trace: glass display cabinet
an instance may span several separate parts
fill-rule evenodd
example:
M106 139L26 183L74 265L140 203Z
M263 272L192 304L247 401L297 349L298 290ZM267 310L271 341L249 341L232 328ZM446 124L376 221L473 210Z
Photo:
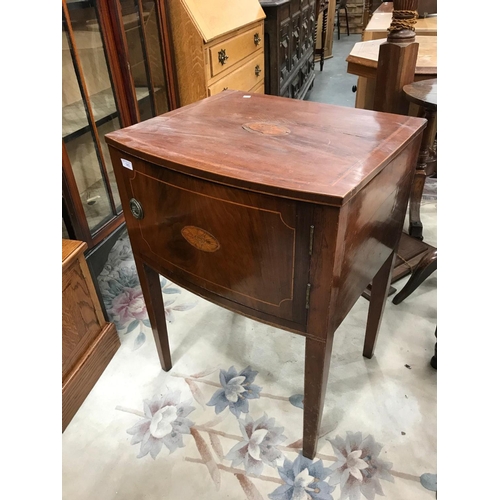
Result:
M122 207L104 135L112 131L147 119L176 108L178 102L170 50L171 45L165 10L164 0L62 0L62 160L63 182L62 237L84 241L88 244L87 261L96 276L99 272L111 247L124 224Z

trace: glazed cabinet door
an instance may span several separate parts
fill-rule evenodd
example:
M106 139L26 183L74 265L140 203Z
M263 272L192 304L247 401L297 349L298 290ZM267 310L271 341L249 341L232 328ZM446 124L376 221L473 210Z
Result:
M161 0L92 0L62 0L62 153L63 175L63 236L79 239L86 242L90 250L122 225L124 221L121 201L104 137L107 133L166 112L176 105L169 72L169 50L164 5Z
M193 285L221 296L233 302L304 326L306 317L306 300L309 259L310 214L309 205L290 200L272 197L205 181L144 162L111 148L115 168L121 169L122 193L132 204L125 209L128 230L134 250L152 261L161 263L163 269L156 270L188 289Z
M125 125L122 111L118 105L102 28L95 2L73 2L63 3L62 44L62 118L63 164L64 173L70 188L66 197L71 199L71 203L78 208L81 215L78 227L81 232L77 236L87 242L95 238L104 227L121 215L121 204L107 148L104 142L104 134L120 128Z

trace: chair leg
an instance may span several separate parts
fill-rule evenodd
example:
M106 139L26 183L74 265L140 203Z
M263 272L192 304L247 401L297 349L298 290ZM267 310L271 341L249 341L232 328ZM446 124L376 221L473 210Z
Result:
M345 10L346 24L347 35L349 36L350 32L349 34L349 29L348 16L347 7L345 7L344 10Z
M338 40L340 40L340 11L338 8L337 13L337 26L338 36Z
M326 9L323 13L322 27L321 40L321 45L320 66L320 71L323 71L324 62L325 58L325 44L326 40L327 22L327 16L328 12Z
M418 288L437 268L437 249L432 252L428 252L420 261L414 270L409 280L397 295L393 299L394 304L399 304Z
M431 359L430 363L433 368L437 370L437 341L436 341L435 346L435 350L434 355ZM435 334L437 340L437 328L436 326L435 333Z

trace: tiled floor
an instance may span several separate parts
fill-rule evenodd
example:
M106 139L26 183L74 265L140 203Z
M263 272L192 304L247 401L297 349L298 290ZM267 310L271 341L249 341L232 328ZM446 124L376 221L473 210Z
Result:
M361 356L368 302L361 297L336 333L318 454L313 463L301 457L302 409L304 338L249 320L198 298L167 281L162 281L174 368L168 373L161 371L126 236L117 243L99 280L108 310L118 326L121 347L63 435L63 499L68 500L109 499L186 500L292 500L375 500L383 495L390 500L423 500L435 498L436 462L436 371L429 366L435 343L437 273L428 278L425 283L399 306L388 300L374 358L367 360ZM359 36L344 36L334 42L334 57L326 61L323 72L319 72L309 99L347 106L354 106L353 78L345 74L345 57ZM437 244L436 201L432 191L422 207L425 241ZM231 388L241 387L247 387L236 400ZM406 280L396 283L398 291Z
M333 57L325 60L323 71L319 72L319 62L316 66L316 76L313 88L307 100L350 107L354 107L356 94L352 90L353 86L357 84L357 76L353 75L347 74L347 64L346 59L352 48L355 43L361 41L361 35L351 35L347 36L342 34L340 40L337 40L336 35L333 46Z

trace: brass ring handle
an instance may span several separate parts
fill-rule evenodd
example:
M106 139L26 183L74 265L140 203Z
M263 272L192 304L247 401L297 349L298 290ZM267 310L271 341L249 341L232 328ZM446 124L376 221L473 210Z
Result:
M142 206L139 201L134 198L132 198L129 203L130 209L132 214L134 218L140 220L144 218L144 212Z
M255 75L258 76L259 76L262 70L261 69L259 65L256 65L255 68Z
M260 39L259 33L255 33L254 36L254 41L255 45L259 45L260 41L261 43L261 37Z
M224 65L229 58L229 57L226 53L226 49L221 49L218 53L218 59L220 64L223 65Z

